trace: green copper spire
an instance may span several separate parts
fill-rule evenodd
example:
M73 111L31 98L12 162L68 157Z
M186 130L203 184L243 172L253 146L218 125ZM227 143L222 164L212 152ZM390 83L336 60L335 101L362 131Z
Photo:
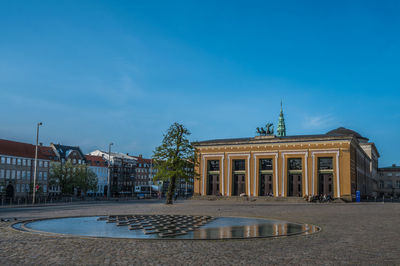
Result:
M281 102L281 107L279 119L277 131L277 136L279 137L286 136L286 129L285 124L283 111L282 106L282 100Z

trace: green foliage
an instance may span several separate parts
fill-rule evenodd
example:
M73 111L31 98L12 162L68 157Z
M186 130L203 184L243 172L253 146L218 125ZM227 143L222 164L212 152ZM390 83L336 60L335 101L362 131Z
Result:
M84 164L78 164L74 165L69 159L66 163L52 162L50 166L50 170L49 185L56 185L60 186L62 194L73 194L75 188L81 190L85 193L90 190L96 190L98 181L95 173Z
M174 194L177 181L183 179L187 180L189 178L195 176L194 167L197 162L196 159L196 153L194 147L192 146L187 138L191 133L182 125L175 122L168 130L164 137L161 145L154 150L153 155L153 159L154 167L158 170L154 177L154 181L160 180L169 181L169 184L167 198L167 204L172 204L172 198Z

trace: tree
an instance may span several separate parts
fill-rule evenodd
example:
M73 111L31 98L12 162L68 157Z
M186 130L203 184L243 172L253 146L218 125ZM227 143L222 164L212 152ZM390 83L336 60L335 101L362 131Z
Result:
M158 170L156 175L154 177L154 181L158 180L169 181L166 204L171 204L173 203L172 199L175 192L176 182L182 179L186 180L196 174L193 170L196 163L196 151L187 138L192 133L182 125L176 122L171 125L164 137L161 145L156 148L153 154L154 167Z
M60 186L62 194L68 194L70 195L74 193L74 189L78 189L82 190L85 194L89 190L95 190L97 187L97 182L98 182L96 174L84 164L79 164L75 165L69 160L64 163L56 162L51 163L50 168L49 185L56 185Z

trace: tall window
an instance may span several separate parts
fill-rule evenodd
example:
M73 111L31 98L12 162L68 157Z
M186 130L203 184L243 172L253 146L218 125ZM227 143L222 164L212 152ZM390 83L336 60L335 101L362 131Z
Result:
M5 164L6 160L5 161L5 157L1 157L1 163L4 164Z
M302 170L302 162L301 158L290 158L292 159L288 159L288 162L289 170Z
M22 161L22 165L25 166L26 166L26 159L23 159Z
M208 163L208 170L211 171L219 171L220 166L219 165L219 160L209 160Z
M5 170L4 169L0 169L0 178L5 178Z
M17 165L21 165L22 161L21 163L21 159L18 158L17 161Z
M11 158L9 157L7 157L7 164L11 164Z
M11 179L15 179L16 175L16 171L14 170L12 170L11 173Z
M319 158L318 161L318 169L321 170L332 170L333 168L333 159L330 157L326 157L328 158Z
M272 159L260 159L260 170L271 170L273 169L272 164Z
M245 169L245 160L235 160L233 161L233 165L234 171L246 170Z
M43 167L43 161L41 160L39 160L39 167Z

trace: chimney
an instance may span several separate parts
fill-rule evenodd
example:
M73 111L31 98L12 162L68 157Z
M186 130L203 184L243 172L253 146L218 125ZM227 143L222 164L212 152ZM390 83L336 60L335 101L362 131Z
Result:
M142 154L139 154L139 158L142 158Z
M396 167L396 164L392 164L392 167Z
M43 146L43 143L41 142L38 144L41 146Z
M127 156L129 156L129 153L126 153Z

